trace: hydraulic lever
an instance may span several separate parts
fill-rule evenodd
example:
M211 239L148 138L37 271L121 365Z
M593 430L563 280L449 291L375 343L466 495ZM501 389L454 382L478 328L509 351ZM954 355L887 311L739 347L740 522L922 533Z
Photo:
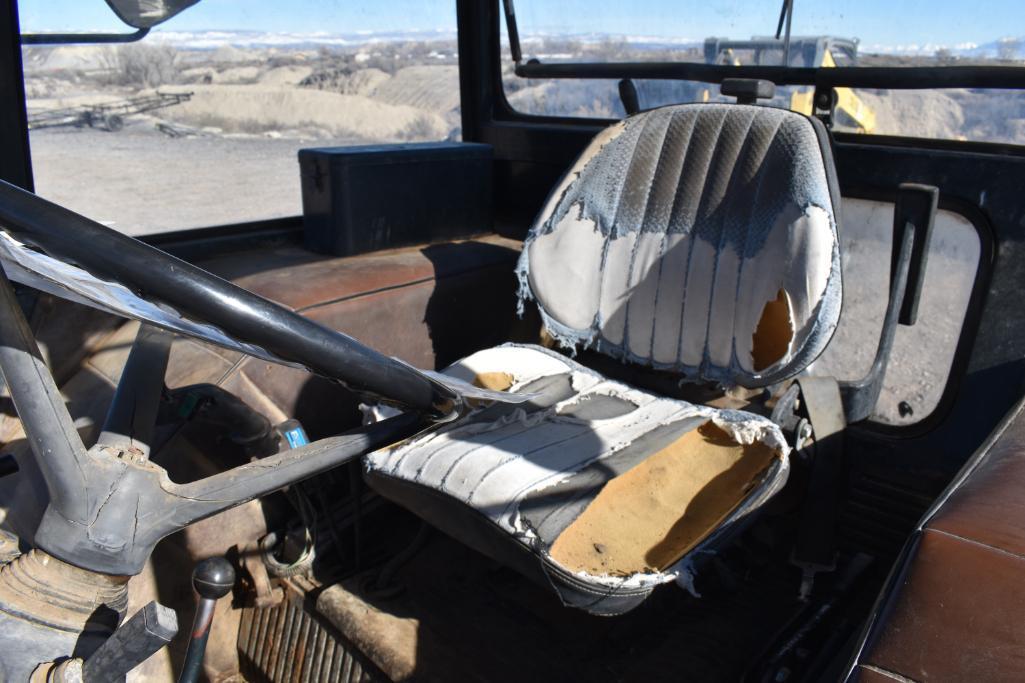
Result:
M178 632L177 618L174 611L152 600L123 624L84 662L82 669L82 682L87 683L106 681L123 681L126 674L167 644Z
M621 79L618 84L619 94L625 112L627 116L631 116L639 112L640 108L638 92L635 83L630 79Z
M931 234L938 203L938 188L931 186L904 182L899 187L894 212L893 245L891 265L889 298L875 358L868 374L860 380L840 383L847 423L855 423L870 416L878 400L895 337L898 324L910 326L916 323L918 303L923 283Z
M235 582L235 571L229 562L221 557L213 557L199 562L193 572L192 581L198 600L191 634L179 683L195 683L199 679L217 601L229 593Z

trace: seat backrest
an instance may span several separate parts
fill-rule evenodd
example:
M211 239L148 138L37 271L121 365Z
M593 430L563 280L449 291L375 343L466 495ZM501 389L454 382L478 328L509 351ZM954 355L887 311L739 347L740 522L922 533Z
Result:
M536 298L547 331L565 347L592 348L614 357L681 374L686 379L758 388L793 376L809 365L825 348L838 322L842 297L837 225L839 196L828 136L820 121L789 111L769 107L727 104L690 104L665 107L635 115L606 129L596 137L552 193L528 235L518 268L522 298Z

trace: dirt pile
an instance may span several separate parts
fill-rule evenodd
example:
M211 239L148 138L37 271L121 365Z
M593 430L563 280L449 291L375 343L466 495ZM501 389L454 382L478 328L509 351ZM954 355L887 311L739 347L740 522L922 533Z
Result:
M445 65L429 66L411 66L398 70L390 79L380 81L369 94L376 99L390 104L411 106L434 112L447 112L458 108L460 104L459 94L458 67Z
M165 112L165 119L192 126L218 128L224 133L258 134L302 129L331 136L367 139L436 139L444 137L448 131L448 123L438 114L405 105L394 105L359 95L345 95L321 90L253 84L228 86L210 85L194 85L192 100Z
M350 67L340 67L336 68L316 70L298 82L301 87L332 91L340 94L363 95L368 95L382 83L391 78L389 74L379 69L370 67L353 71Z
M964 132L965 116L961 105L951 91L883 90L857 90L857 96L876 113L876 134L887 135L913 135L917 137L947 139L962 139Z

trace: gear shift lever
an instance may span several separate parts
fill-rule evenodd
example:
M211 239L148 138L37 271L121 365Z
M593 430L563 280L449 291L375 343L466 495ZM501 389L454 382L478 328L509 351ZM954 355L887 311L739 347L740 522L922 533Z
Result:
M198 596L197 606L192 630L179 683L195 683L198 679L201 670L217 600L229 594L235 582L235 571L229 562L222 557L212 557L204 560L197 564L192 577L193 586Z

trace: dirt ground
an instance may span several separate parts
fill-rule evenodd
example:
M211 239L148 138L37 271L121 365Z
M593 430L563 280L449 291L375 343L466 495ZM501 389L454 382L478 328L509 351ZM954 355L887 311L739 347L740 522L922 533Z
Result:
M247 138L243 139L219 136L170 138L144 122L131 122L117 134L94 129L57 128L32 131L30 140L37 193L93 219L130 234L141 235L185 228L225 224L301 214L301 204L297 150L310 144L296 139ZM353 141L339 138L327 144L347 144Z

